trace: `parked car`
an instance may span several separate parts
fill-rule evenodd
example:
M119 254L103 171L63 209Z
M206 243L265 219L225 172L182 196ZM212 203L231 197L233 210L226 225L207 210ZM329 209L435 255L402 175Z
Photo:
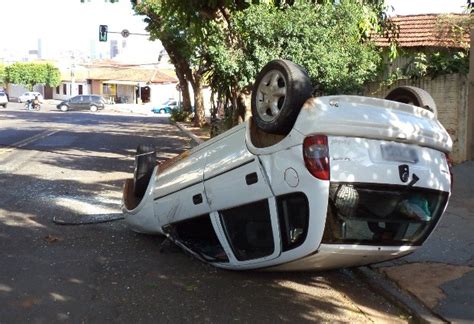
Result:
M8 103L8 98L6 93L2 91L0 91L0 106L3 106L1 107L6 108Z
M35 99L36 96L40 102L43 102L44 99L42 94L38 92L26 92L24 93L18 97L18 102L23 103L29 101L27 100L31 100Z
M63 101L57 105L57 109L61 110L61 111L65 112L72 109L75 110L82 110L87 109L93 112L97 111L105 108L105 100L102 96L96 95L77 95L67 100Z
M386 99L344 95L313 97L311 83L304 69L290 61L276 60L268 63L257 76L252 95L252 119L170 160L157 165L155 147L140 144L136 152L134 178L126 181L123 194L123 211L126 221L135 232L163 234L183 249L201 260L222 268L237 270L264 268L274 270L296 270L325 269L365 265L401 257L416 251L433 231L447 205L451 190L451 172L448 154L452 147L452 140L437 118L435 103L426 91L413 87L399 87L390 92Z
M168 114L172 112L172 110L177 108L177 101L173 99L169 99L165 101L165 102L158 106L152 108L151 110L153 113L157 113L161 114L168 113Z

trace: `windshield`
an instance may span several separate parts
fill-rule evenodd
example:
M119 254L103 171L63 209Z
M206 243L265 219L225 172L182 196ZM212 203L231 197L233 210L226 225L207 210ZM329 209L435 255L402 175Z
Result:
M433 229L440 217L447 203L449 193L433 190L403 186L364 184L333 183L330 187L330 196L325 230L323 239L323 243L354 243L378 245L421 245Z

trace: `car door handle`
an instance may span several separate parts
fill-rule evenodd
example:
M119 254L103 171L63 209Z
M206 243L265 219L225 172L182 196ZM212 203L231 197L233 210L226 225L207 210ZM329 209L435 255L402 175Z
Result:
M251 185L257 183L258 181L258 176L256 172L254 172L252 173L245 176L247 177L245 177L247 185Z
M196 194L198 195L195 195L192 197L193 201L194 204L197 205L202 203L203 201L202 195L200 194Z

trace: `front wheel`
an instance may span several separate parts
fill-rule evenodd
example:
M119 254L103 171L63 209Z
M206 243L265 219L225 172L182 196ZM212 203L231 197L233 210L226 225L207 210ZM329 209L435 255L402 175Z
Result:
M62 112L67 112L68 110L68 106L66 105L62 105L61 104L60 109Z
M153 170L156 165L156 154L155 149L152 145L141 144L137 147L134 166L134 179L133 188L135 196L139 198L143 197L145 193L152 174Z
M390 91L385 98L387 100L395 101L420 107L428 110L432 112L437 119L437 108L433 98L428 92L420 88L412 86L400 86Z
M304 103L312 94L312 87L310 79L304 68L290 61L278 59L280 60L274 60L266 64L257 76L252 93L251 106L253 118L258 128L268 133L281 134L285 135L291 130Z
M97 112L98 111L98 107L94 105L91 105L90 107L90 111L93 112Z

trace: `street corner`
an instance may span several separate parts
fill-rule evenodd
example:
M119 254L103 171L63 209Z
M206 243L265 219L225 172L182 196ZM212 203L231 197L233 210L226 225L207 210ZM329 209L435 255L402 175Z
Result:
M426 262L416 262L399 265L395 265L380 267L376 269L394 282L402 289L410 293L437 314L449 321L470 321L474 320L474 267L462 265L456 265L440 263Z

